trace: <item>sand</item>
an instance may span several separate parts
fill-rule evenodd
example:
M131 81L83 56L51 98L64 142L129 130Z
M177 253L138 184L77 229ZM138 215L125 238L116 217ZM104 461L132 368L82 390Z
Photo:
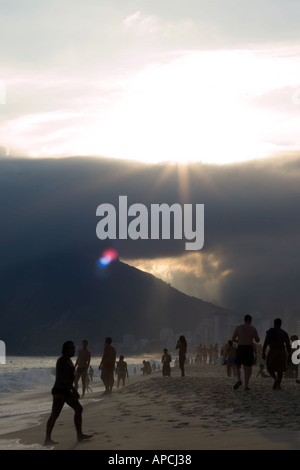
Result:
M83 407L83 432L94 435L90 440L77 442L73 419L73 411L66 405L55 426L51 437L60 443L44 450L109 450L114 457L117 451L121 456L123 451L153 450L158 451L229 450L300 450L300 430L299 409L300 386L292 379L283 379L282 390L272 390L273 379L256 377L258 368L254 366L249 391L245 391L243 387L233 391L235 379L227 377L225 367L221 365L201 365L188 365L185 377L181 377L178 369L172 369L172 377L162 377L161 371L148 376L133 375L123 388L114 389L112 394L104 396L98 390L88 394L88 399L81 400ZM21 431L1 435L1 439L18 439L21 444L28 447L44 443L45 425L49 413L40 416L40 424Z

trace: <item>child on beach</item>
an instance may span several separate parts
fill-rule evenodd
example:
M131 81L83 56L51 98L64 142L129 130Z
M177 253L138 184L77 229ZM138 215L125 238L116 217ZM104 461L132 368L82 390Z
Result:
M233 341L229 340L226 347L224 354L223 361L223 365L226 365L226 368L227 376L230 377L233 375L235 378L236 374L235 364L236 354L236 349L233 345Z

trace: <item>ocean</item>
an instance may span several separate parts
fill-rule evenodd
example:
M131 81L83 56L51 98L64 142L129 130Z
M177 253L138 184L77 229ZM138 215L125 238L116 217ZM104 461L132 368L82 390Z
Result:
M55 379L55 368L57 357L16 356L6 357L6 364L0 364L0 401L1 405L0 412L0 450L49 450L38 443L28 447L20 444L18 440L8 439L1 438L2 435L38 425L42 414L50 414L52 403L51 389ZM99 391L99 398L89 398L88 392L80 403L84 404L101 400L101 394L104 390L98 367L102 357L91 359L91 364L94 370L94 376L93 381L89 385L94 393ZM161 356L155 355L149 355L147 356L137 356L125 357L128 367L129 377L135 373L141 374L142 360L149 360L151 364L160 365ZM81 393L81 384L79 381L79 393ZM73 360L74 364L76 359L74 356ZM69 407L65 406L63 411Z

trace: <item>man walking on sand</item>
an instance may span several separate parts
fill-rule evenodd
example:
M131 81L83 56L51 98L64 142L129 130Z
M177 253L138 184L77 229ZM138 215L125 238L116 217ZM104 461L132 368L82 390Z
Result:
M236 369L236 375L237 379L238 379L233 388L236 390L242 385L241 376L241 367L243 364L244 370L245 390L249 390L249 381L252 374L252 368L254 360L254 350L255 346L253 341L259 343L260 339L257 332L256 328L251 325L252 321L252 316L247 313L244 317L244 324L238 325L235 329L232 336L232 341L237 343L236 357L235 361Z
M58 442L52 440L51 436L55 423L61 412L65 403L67 403L74 411L74 422L77 434L77 440L80 441L91 438L93 436L84 434L82 430L82 414L83 408L79 401L79 395L73 384L75 367L71 359L75 353L75 345L73 341L67 341L63 344L62 351L62 355L58 359L56 363L56 376L54 385L52 389L53 402L51 414L46 425L46 435L44 443L45 446L58 444Z
M290 359L292 354L290 340L288 333L281 328L282 321L279 317L274 320L274 327L269 329L266 333L266 335L263 346L262 357L266 362L267 369L274 381L273 386L273 390L281 389L281 382L283 377L283 373L286 371L288 362ZM266 356L266 351L268 348L268 353Z

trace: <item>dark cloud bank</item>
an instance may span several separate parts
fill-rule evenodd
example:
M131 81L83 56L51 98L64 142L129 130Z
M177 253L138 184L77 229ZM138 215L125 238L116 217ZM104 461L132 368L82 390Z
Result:
M144 165L140 163L107 159L81 157L39 160L11 158L0 159L0 198L1 202L0 263L1 270L18 267L21 263L29 263L46 255L64 253L75 250L95 254L95 258L99 257L106 246L114 246L118 251L120 258L153 258L165 256L177 257L185 254L185 240L126 240L100 241L96 235L96 208L103 203L111 203L117 208L120 195L128 195L128 205L139 203L149 207L155 203L205 204L205 242L200 255L208 259L211 254L218 260L217 272L231 272L222 278L217 304L240 311L258 311L270 315L290 310L295 315L300 308L299 270L300 256L300 156L293 154L269 159L222 166L207 165L199 163L181 167L175 164ZM201 299L201 279L187 276L187 280Z

